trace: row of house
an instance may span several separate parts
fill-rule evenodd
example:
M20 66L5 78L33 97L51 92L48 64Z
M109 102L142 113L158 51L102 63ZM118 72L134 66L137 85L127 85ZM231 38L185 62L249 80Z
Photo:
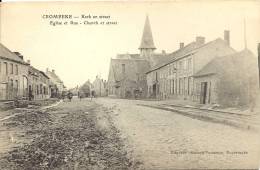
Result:
M246 48L239 52L233 49L230 44L230 32L227 30L224 31L224 39L220 38L207 42L205 37L200 36L196 37L194 41L185 45L182 41L178 50L170 53L164 51L156 54L149 19L147 15L146 19L141 44L139 48L140 54L119 54L115 59L111 59L108 80L108 95L123 98L130 98L137 95L143 97L158 99L162 100L167 99L179 99L188 100L203 104L239 105L248 104L256 91L258 83L258 75L257 58L251 51Z
M50 72L50 71L43 72L35 68L31 65L29 60L25 63L24 58L19 52L13 52L0 43L0 100L4 101L5 100L13 100L17 98L22 98L32 100L44 99L52 97L57 97L66 89L62 82L55 73L54 70Z
M108 95L107 85L107 81L103 79L99 76L96 76L95 80L91 83L90 79L89 81L88 79L83 85L79 86L76 87L69 90L74 95L81 95L83 97L92 97L90 96L99 97L104 97Z

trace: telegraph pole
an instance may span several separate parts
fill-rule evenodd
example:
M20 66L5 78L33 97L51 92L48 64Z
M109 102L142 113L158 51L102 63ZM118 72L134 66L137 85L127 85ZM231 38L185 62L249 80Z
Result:
M259 81L258 79L259 83L259 90L260 88L260 43L258 43L258 69L259 73L258 77L259 75Z

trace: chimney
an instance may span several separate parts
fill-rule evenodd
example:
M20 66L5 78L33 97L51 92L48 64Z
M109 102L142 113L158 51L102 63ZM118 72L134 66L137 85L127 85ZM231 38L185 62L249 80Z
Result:
M55 71L56 70L52 69L52 73L55 73Z
M197 36L196 39L196 43L202 44L201 45L205 43L205 37L199 36Z
M184 47L184 43L182 42L178 45L180 45L180 49L182 49Z
M30 60L27 60L27 63L30 64Z
M230 31L228 30L224 30L224 40L228 43L226 44L230 45Z
M258 63L259 77L259 89L260 87L260 43L258 43Z
M162 50L162 54L164 54L165 56L166 52L165 50L164 50Z
M18 52L14 52L17 56L23 60L23 55L22 55Z

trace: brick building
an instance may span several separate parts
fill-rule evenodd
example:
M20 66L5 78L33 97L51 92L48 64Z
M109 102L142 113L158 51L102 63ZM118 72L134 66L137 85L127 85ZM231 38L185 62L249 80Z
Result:
M23 60L23 56L19 53L15 52L13 52L8 49L2 44L0 42L0 100L12 100L16 98L17 97L21 98L22 97L27 98L28 96L28 69L29 64Z

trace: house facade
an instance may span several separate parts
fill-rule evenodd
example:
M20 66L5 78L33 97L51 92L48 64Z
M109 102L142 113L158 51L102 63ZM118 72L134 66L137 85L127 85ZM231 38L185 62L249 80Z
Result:
M28 98L28 74L29 64L23 60L23 56L20 54L16 52L16 53L11 51L2 44L0 42L0 100L13 100L18 97L19 98Z
M43 72L34 68L35 67L30 66L29 69L29 92L29 100L34 100L47 99L51 97L51 86L49 77Z
M164 99L175 98L194 101L199 102L204 104L211 103L211 99L206 99L205 92L201 92L202 87L200 87L204 85L199 84L194 81L194 75L199 71L206 65L214 58L219 56L223 56L235 53L235 50L229 46L229 36L226 36L225 39L218 38L205 44L205 37L196 37L195 41L185 46L182 42L180 45L180 48L176 51L168 55L168 61L161 62L156 66L152 68L147 73L148 98ZM225 31L225 36L226 35L230 32ZM214 87L208 87L214 90ZM204 96L204 99L201 99L201 96ZM214 81L214 79L211 80Z
M220 57L216 57L204 67L194 75L194 82L198 88L196 90L197 96L200 96L198 100L201 103L219 104L223 106L238 106L248 105L256 96L258 89L258 82L259 84L258 75L257 58L252 52L245 48L242 52L237 52L233 54Z
M100 76L96 76L96 79L93 81L91 90L92 90L95 95L95 96L102 97L106 96L108 95L107 86L107 82L99 77Z
M55 70L49 71L51 70L47 69L46 70L45 74L49 77L50 83L51 98L52 97L60 97L65 90L66 92L66 86L65 88L64 84L55 72Z

